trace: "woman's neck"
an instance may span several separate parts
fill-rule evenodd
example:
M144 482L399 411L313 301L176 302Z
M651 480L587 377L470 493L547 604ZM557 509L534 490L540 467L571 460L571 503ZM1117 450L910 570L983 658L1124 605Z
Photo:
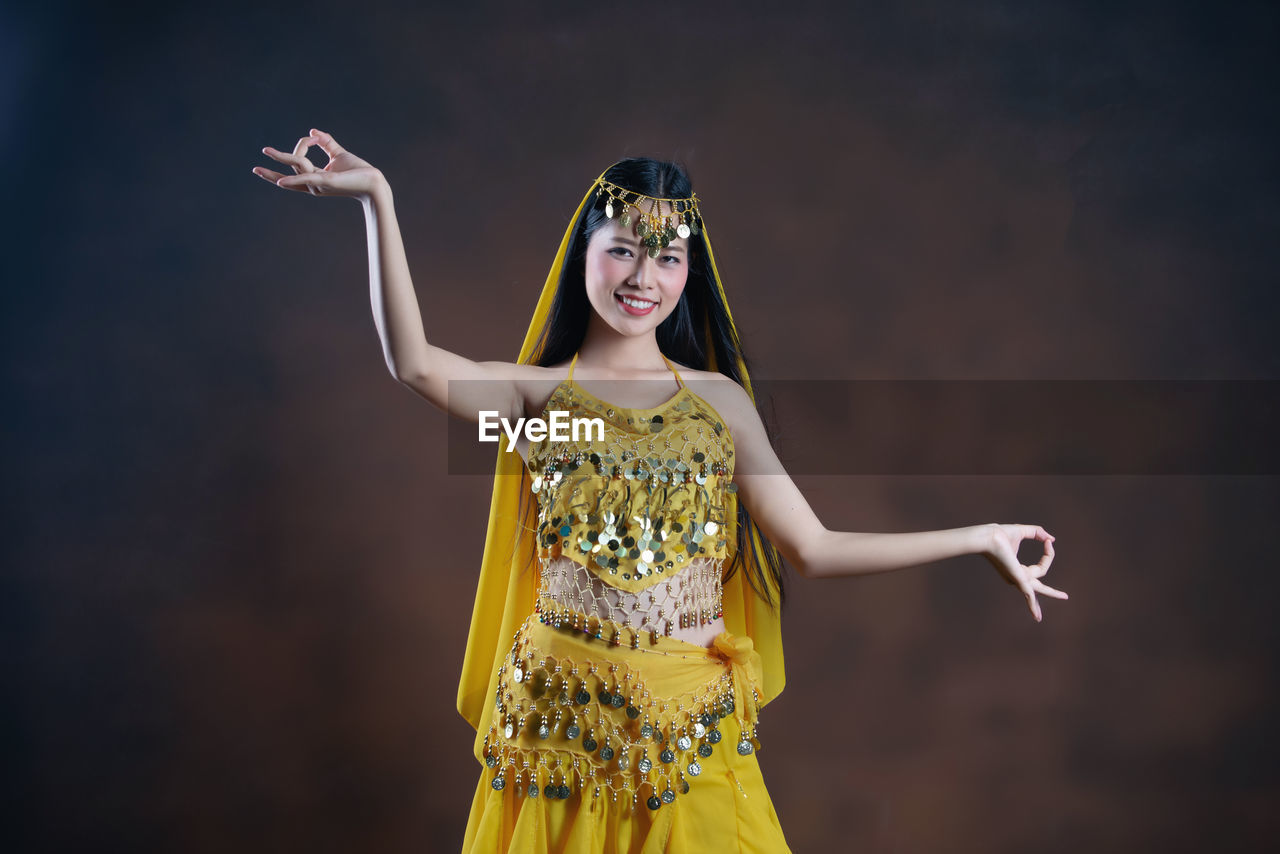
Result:
M590 326L579 350L579 364L587 364L598 369L624 374L632 374L649 371L669 371L653 333L644 336L632 337L618 335L612 328L602 331Z

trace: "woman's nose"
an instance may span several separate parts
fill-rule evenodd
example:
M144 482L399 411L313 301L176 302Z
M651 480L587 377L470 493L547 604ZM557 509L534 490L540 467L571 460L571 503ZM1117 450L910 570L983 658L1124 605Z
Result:
M647 252L641 252L636 263L636 268L633 278L638 287L646 287L652 284L655 280L656 266L653 259L649 258Z

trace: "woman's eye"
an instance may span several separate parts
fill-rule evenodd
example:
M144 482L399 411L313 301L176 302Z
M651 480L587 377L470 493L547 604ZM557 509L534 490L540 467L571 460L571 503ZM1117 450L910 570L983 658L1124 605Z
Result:
M680 260L678 256L663 256L663 262L674 265L679 263Z
M619 257L630 257L630 251L622 247L614 247L613 249L609 250L611 254L613 254Z

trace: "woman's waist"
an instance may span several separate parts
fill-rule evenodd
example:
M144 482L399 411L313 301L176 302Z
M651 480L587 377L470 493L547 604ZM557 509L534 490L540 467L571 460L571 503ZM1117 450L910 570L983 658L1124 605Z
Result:
M719 559L697 558L679 572L639 591L626 591L613 586L582 564L564 556L542 560L538 600L550 611L560 612L560 622L572 622L579 615L618 627L624 643L628 632L678 638L705 647L724 629L722 606L722 563Z
M518 793L537 790L549 797L567 797L569 786L639 798L653 810L672 802L676 793L689 791L689 780L702 772L702 763L722 761L722 751L750 754L755 748L756 660L749 640L722 634L709 649L664 636L637 637L637 643L613 644L610 631L623 628L587 618L588 632L540 614L541 620L526 620L499 669L494 722L485 740L483 759L496 773L491 785L498 790L512 783Z

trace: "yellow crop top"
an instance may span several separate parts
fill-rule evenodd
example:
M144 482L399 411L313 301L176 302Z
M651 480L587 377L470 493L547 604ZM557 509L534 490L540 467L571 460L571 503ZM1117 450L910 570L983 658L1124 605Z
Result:
M576 353L567 377L549 398L542 416L561 409L574 418L600 418L604 423L604 441L589 440L584 429L575 441L538 440L530 446L529 467L539 504L537 551L543 562L563 556L581 565L608 586L631 592L645 590L680 572L696 558L707 558L719 565L729 549L726 493L733 493L734 448L731 434L720 415L702 398L688 389L672 363L663 356L680 386L675 395L654 409L623 408L598 399L573 381Z

